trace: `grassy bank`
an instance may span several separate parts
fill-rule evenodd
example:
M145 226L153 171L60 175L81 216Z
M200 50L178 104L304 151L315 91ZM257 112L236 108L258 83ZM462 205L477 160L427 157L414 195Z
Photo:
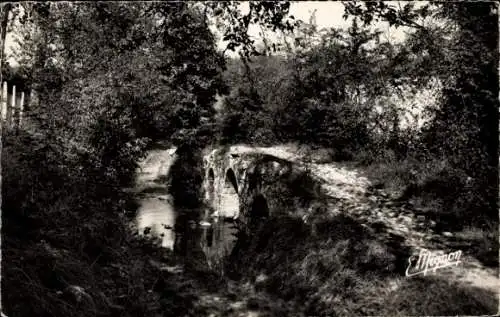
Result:
M122 193L120 187L91 173L68 173L68 166L57 164L56 156L48 149L38 150L30 137L10 137L5 145L3 160L4 175L3 280L5 309L8 316L200 316L207 312L197 305L201 294L223 294L247 299L246 310L258 310L270 316L436 315L468 315L493 314L498 308L496 296L479 289L467 288L435 276L403 278L410 251L397 240L382 240L355 220L346 216L329 216L320 209L304 224L303 213L284 210L257 226L251 237L228 258L228 280L208 270L188 270L181 274L173 274L161 267L178 262L170 252L158 249L151 241L137 237L127 230L125 214L135 208L130 196ZM322 193L309 174L292 174L281 177L279 184L267 190L290 203L286 208L305 208L313 201L321 201ZM416 181L405 179L407 171L393 172L402 165L395 164L376 167L375 162L364 171L374 179L378 174L381 186L397 185L405 188ZM184 166L178 166L179 188L196 188L199 181L198 173ZM257 291L250 296L243 291L235 294L228 291L227 284L236 284L239 291L251 284ZM485 250L479 242L483 236L469 229L468 234L478 240L477 246ZM427 173L421 182L433 178ZM415 199L415 194L403 199ZM178 194L192 193L186 190Z
M338 156L335 149L329 148L312 148L306 145L291 144L287 146L290 150L306 160L321 164L334 164L340 162L344 165L356 170L371 181L374 189L380 189L388 192L401 203L409 203L416 216L425 218L427 223L433 223L433 231L439 234L449 232L453 234L452 248L468 250L485 265L494 268L498 268L498 230L499 226L497 197L498 191L498 182L489 182L484 176L487 170L486 165L483 171L478 171L473 175L458 167L449 158L436 156L425 152L425 149L409 151L404 156L396 155L395 151L383 147L368 149L351 154L351 160L345 161Z
M39 143L31 137L22 135L7 135L2 155L3 179L3 239L2 243L3 259L2 285L4 310L8 317L28 316L182 316L191 314L191 303L201 289L215 285L213 278L207 281L189 273L181 279L156 264L174 262L173 256L165 250L160 250L152 241L140 238L129 231L127 224L130 220L126 215L134 212L133 196L122 193L120 183L104 177L94 169L70 170L72 166L50 146L40 148ZM84 166L83 160L74 166Z
M390 155L389 157L379 158L369 164L358 164L358 168L377 186L391 192L401 201L411 202L417 215L424 217L428 221L435 223L434 229L436 233L451 232L455 238L454 248L462 248L473 254L485 265L496 268L498 267L498 210L488 197L492 195L488 192L498 192L498 184L488 184L478 178L470 177L464 170L453 167L451 163L445 159L432 158L420 159L409 157L399 160Z
M395 241L391 243L381 242L353 219L341 215L315 223L313 228L303 223L301 219L290 217L274 218L263 224L249 246L239 252L231 262L234 271L238 271L241 279L255 284L260 291L295 305L292 316L353 316L376 315L466 315L492 314L497 311L497 297L482 290L464 288L437 277L404 278L409 251Z
M229 260L227 272L242 284L248 283L256 288L257 294L252 302L255 309L268 312L270 316L279 316L278 310L274 310L272 303L286 303L293 307L287 309L286 314L292 316L338 316L391 315L469 315L492 314L498 310L498 300L494 294L484 290L465 286L438 274L430 276L406 278L405 273L411 253L401 240L374 233L353 218L346 216L333 216L323 213L311 215L305 224L299 212L293 212L294 205L281 212L277 212L261 224L245 244L241 244ZM491 219L483 209L487 207L479 199L482 195L481 186L462 171L452 168L445 162L437 160L426 161L414 159L399 160L395 158L388 160L378 157L368 162L362 160L343 162L363 171L377 188L391 191L401 200L414 202L415 210L437 223L437 233L451 231L456 239L450 248L466 250L488 266L498 267L497 221ZM304 146L289 146L291 151L302 157L301 152L308 152L308 159L319 164L332 163L336 160L333 151L326 150L304 151ZM278 196L283 200L292 201L301 195L290 194L289 184L282 180ZM261 298L274 298L268 302ZM305 187L305 183L301 182L299 188ZM344 210L348 216L350 210ZM459 226L465 223L469 226Z

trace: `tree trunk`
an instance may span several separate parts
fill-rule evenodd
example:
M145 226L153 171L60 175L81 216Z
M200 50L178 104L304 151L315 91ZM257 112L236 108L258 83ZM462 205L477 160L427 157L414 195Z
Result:
M5 3L0 9L1 10L0 15L0 23L1 23L0 27L1 41L2 41L1 46L1 56L2 62L4 58L5 46L5 41L7 33L8 20L10 11L12 8L12 4L10 3ZM2 65L0 61L0 70Z

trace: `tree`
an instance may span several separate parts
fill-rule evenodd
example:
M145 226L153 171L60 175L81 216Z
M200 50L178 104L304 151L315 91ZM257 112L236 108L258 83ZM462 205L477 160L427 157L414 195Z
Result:
M379 19L384 20L395 26L406 26L416 31L412 39L420 38L423 49L414 52L425 53L431 57L425 60L432 61L423 70L431 70L426 74L414 73L412 77L429 78L429 74L439 76L444 82L443 96L440 107L434 111L435 116L426 129L424 139L435 154L447 157L456 168L462 169L479 182L485 200L488 201L488 213L493 217L497 217L498 149L498 20L497 4L492 2L472 3L445 3L437 2L418 7L411 2L399 7L383 2L369 2L365 3L345 2L345 15L357 16L367 24ZM441 19L441 32L427 26L420 21L428 17Z
M334 29L327 29L319 31L319 36L314 37L315 26L304 24L299 28L300 32L297 36L295 55L290 59L294 70L294 86L286 107L283 108L284 122L287 122L283 128L292 131L299 131L297 137L304 142L311 142L323 145L335 144L339 148L353 150L369 141L367 129L373 106L371 99L387 92L390 86L385 79L390 77L392 71L386 61L391 59L384 56L384 51L374 45L380 43L379 32L360 27L356 18L348 30ZM391 45L384 43L386 48Z

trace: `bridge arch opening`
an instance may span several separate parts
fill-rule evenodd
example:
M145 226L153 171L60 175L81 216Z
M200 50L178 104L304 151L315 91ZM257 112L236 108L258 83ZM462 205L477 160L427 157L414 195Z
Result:
M210 188L213 190L215 179L215 177L214 172L212 168L211 167L208 171L208 180Z
M238 188L236 176L233 170L230 167L226 172L224 182L224 186L221 192L220 199L220 205L218 206L219 214L226 218L237 218L239 214L239 203Z
M259 194L254 198L250 211L250 217L255 220L262 220L260 219L265 218L269 217L269 210L268 206L267 201L263 195Z
M226 173L225 182L225 188L230 188L232 187L237 194L238 191L238 187L236 177L234 171L230 168L229 168Z
M210 168L207 173L208 185L207 191L208 197L209 202L213 202L215 191L215 176L214 172L212 168Z

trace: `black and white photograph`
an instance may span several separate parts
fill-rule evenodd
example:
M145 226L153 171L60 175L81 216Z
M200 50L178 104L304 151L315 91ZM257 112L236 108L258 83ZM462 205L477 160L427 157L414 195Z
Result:
M0 313L2 317L283 317L384 316L494 316L500 314L499 243L499 3L492 1L24 1L0 3L0 202L1 206Z

